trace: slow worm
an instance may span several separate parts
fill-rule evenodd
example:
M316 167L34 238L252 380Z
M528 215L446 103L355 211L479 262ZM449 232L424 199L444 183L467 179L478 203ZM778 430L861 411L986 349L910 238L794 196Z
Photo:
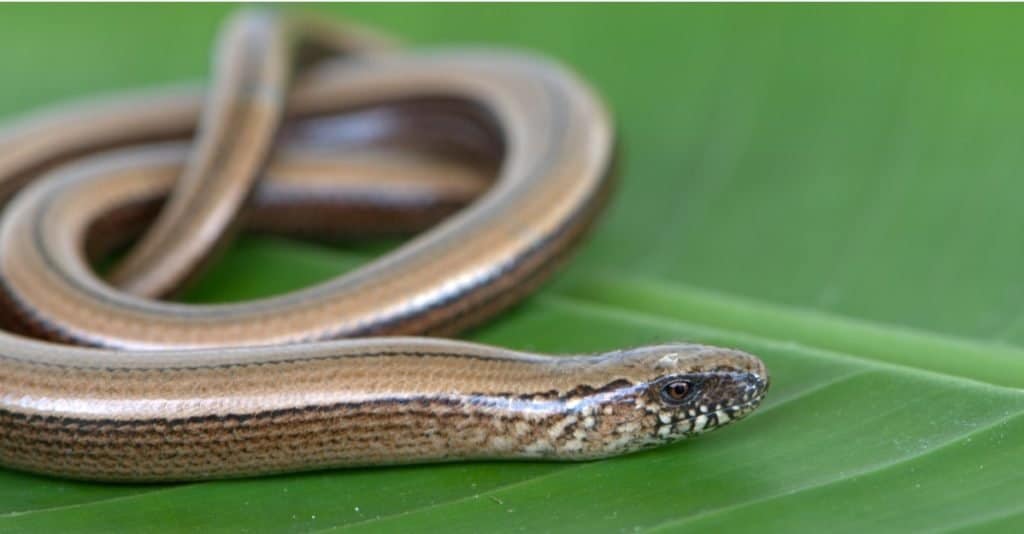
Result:
M389 336L451 336L483 322L527 296L561 264L592 223L610 194L614 146L611 121L599 98L567 68L536 56L493 50L392 51L385 40L363 29L245 10L230 21L218 47L212 89L182 87L121 95L30 115L0 132L0 200L6 204L0 229L0 291L5 332L0 332L0 465L64 477L116 481L151 481L208 479L349 466L485 459L586 460L606 457L671 442L721 426L756 409L769 383L761 360L736 350L676 342L594 355L539 355L435 337ZM162 300L193 278L233 233L240 227L316 237L418 234L400 248L348 274L303 290L245 303L190 305ZM94 263L138 239L104 279Z

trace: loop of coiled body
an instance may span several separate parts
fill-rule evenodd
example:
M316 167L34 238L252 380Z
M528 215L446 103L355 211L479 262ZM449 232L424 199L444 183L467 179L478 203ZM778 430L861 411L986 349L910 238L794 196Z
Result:
M554 439L552 424L595 399L619 403L640 394L666 370L640 364L639 356L566 360L438 339L365 337L391 335L451 335L478 324L522 299L551 274L590 225L609 195L614 134L604 106L582 81L556 64L520 53L462 51L376 53L381 40L360 30L335 31L320 23L249 12L229 24L218 55L211 93L185 88L128 95L28 118L0 134L0 194L7 205L0 228L0 278L4 324L14 332L92 348L77 348L0 332L0 464L66 476L122 480L158 480L221 477L346 465L495 457L586 458L623 452L642 442L602 429L590 443ZM195 276L235 229L242 226L300 234L353 235L422 232L401 248L355 271L305 290L251 302L200 306L158 301ZM764 376L760 362L725 350L688 362L707 373L709 360ZM141 235L140 240L104 281L89 263ZM464 428L441 439L434 437L450 418L464 418ZM494 425L513 418L524 426ZM493 438L498 428L515 436Z

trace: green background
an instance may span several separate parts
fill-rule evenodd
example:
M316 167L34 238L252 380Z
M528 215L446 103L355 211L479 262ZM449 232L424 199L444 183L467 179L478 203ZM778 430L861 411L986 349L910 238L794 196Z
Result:
M737 346L763 356L774 376L767 404L748 420L697 440L642 454L589 464L491 463L340 471L232 482L141 487L90 485L0 471L0 531L108 530L104 525L136 530L219 529L237 531L438 530L676 531L727 527L730 531L1013 530L1024 526L1024 281L1022 142L1024 115L1019 6L743 5L347 5L310 8L378 26L405 39L409 46L474 43L535 49L573 66L605 96L619 122L624 154L621 190L603 221L571 266L536 296L471 337L478 340L543 351L595 350L655 341L689 339ZM211 40L228 6L0 6L0 115L8 117L68 98L206 77ZM364 252L248 236L239 243L189 298L202 301L244 298L282 291L336 274L368 258Z

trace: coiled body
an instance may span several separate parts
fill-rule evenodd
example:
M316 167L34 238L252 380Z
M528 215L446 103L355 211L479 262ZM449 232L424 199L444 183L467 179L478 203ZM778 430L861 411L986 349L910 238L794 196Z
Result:
M128 96L28 119L0 135L0 192L13 197L0 225L0 274L6 327L20 335L0 333L0 464L39 472L105 480L170 480L223 477L341 466L486 458L588 459L622 453L716 427L756 407L768 383L759 360L736 351L688 345L667 345L591 357L554 358L440 339L366 337L390 335L451 335L486 320L526 296L555 269L593 221L609 194L613 145L611 124L600 102L583 83L559 66L527 56L489 51L357 55L374 39L354 30L355 40L317 23L248 12L229 25L218 58L218 77L204 104L200 93L189 89ZM427 230L393 253L344 276L292 294L241 304L195 306L159 301L196 275L234 229L241 226L306 235L391 234ZM106 281L96 275L89 262L143 234ZM320 59L341 51L355 51L356 57ZM25 334L92 348L31 340ZM177 141L195 133L193 147Z

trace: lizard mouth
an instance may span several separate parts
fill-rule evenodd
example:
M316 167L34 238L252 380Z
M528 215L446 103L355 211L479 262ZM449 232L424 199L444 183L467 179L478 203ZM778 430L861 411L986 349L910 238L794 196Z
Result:
M704 412L697 410L688 411L686 417L673 421L662 421L654 433L653 440L644 445L649 447L709 432L743 418L759 406L763 397L759 396L748 401L738 404Z
M726 425L734 421L741 419L756 409L763 400L760 396L746 402L705 412L698 412L683 419L679 423L681 430L688 434L698 434L707 432ZM685 428L688 423L690 429Z

